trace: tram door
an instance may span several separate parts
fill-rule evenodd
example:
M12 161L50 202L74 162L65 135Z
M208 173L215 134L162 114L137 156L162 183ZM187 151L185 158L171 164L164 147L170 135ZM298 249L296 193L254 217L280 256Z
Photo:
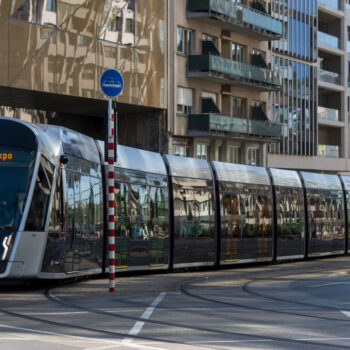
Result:
M67 273L74 272L79 270L79 239L80 229L79 225L80 219L79 220L80 204L80 174L76 172L66 171L66 199L67 229L66 246L65 265L65 269Z

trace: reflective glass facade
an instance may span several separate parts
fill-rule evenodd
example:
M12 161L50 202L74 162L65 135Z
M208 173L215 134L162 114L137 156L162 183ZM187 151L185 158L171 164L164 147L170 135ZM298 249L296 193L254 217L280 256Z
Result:
M165 107L166 95L164 91L165 67L164 53L165 49L164 0L116 0L106 1L84 0L19 0L15 1L0 0L0 63L3 68L0 72L0 86L9 87L81 97L100 99L105 99L99 87L99 79L103 71L108 68L116 68L124 75L124 90L117 101L126 103L161 108Z
M281 73L283 82L280 91L273 93L272 97L274 120L284 124L285 131L283 141L270 147L270 152L295 155L317 155L317 28L317 0L285 0L272 2L272 12L275 17L281 19L284 25L284 31L281 39L271 43L272 51L272 69Z

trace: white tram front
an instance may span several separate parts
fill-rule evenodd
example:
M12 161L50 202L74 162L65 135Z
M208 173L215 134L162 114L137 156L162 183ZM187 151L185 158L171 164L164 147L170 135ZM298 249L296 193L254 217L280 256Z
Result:
M23 278L62 278L102 272L103 236L103 186L100 153L97 145L93 139L62 127L43 125L34 125L10 118L0 117L0 278L16 279Z

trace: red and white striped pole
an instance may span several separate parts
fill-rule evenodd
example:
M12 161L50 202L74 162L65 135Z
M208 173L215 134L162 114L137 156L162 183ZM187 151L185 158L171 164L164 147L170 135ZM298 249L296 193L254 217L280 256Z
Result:
M109 262L109 292L115 292L115 208L114 185L114 166L115 154L114 129L114 116L112 108L112 100L110 97L108 100L108 240Z

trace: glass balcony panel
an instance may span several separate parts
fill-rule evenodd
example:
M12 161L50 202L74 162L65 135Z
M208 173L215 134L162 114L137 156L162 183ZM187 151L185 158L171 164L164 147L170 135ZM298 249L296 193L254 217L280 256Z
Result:
M332 121L339 121L339 110L330 108L322 107L319 106L318 109L318 118L325 120Z
M339 1L337 0L318 0L318 3L322 3L324 5L328 7L330 7L337 10L340 10Z
M341 85L341 78L339 74L334 72L330 72L325 70L320 69L319 72L319 80L324 82L339 85Z
M332 47L335 48L340 48L339 42L339 38L329 34L319 31L318 32L318 40L319 44Z
M273 33L278 33L276 34L282 35L282 22L275 20L268 16L255 10L243 7L243 22L251 25L260 27Z
M210 12L222 16L226 16L229 22L239 22L257 27L270 32L277 36L281 36L283 32L282 22L268 15L242 5L231 2L233 1L223 0L188 0L188 11L193 12Z
M335 158L339 158L340 155L339 150L339 146L327 145L318 145L318 156L320 157Z
M275 123L251 120L212 114L190 114L188 117L188 130L195 133L208 134L212 131L218 132L233 133L264 137L279 138L283 136L283 125Z
M191 55L188 60L188 72L214 72L223 74L234 80L235 78L247 80L252 82L256 82L277 87L281 86L281 77L279 73L270 70L239 62L212 55Z

